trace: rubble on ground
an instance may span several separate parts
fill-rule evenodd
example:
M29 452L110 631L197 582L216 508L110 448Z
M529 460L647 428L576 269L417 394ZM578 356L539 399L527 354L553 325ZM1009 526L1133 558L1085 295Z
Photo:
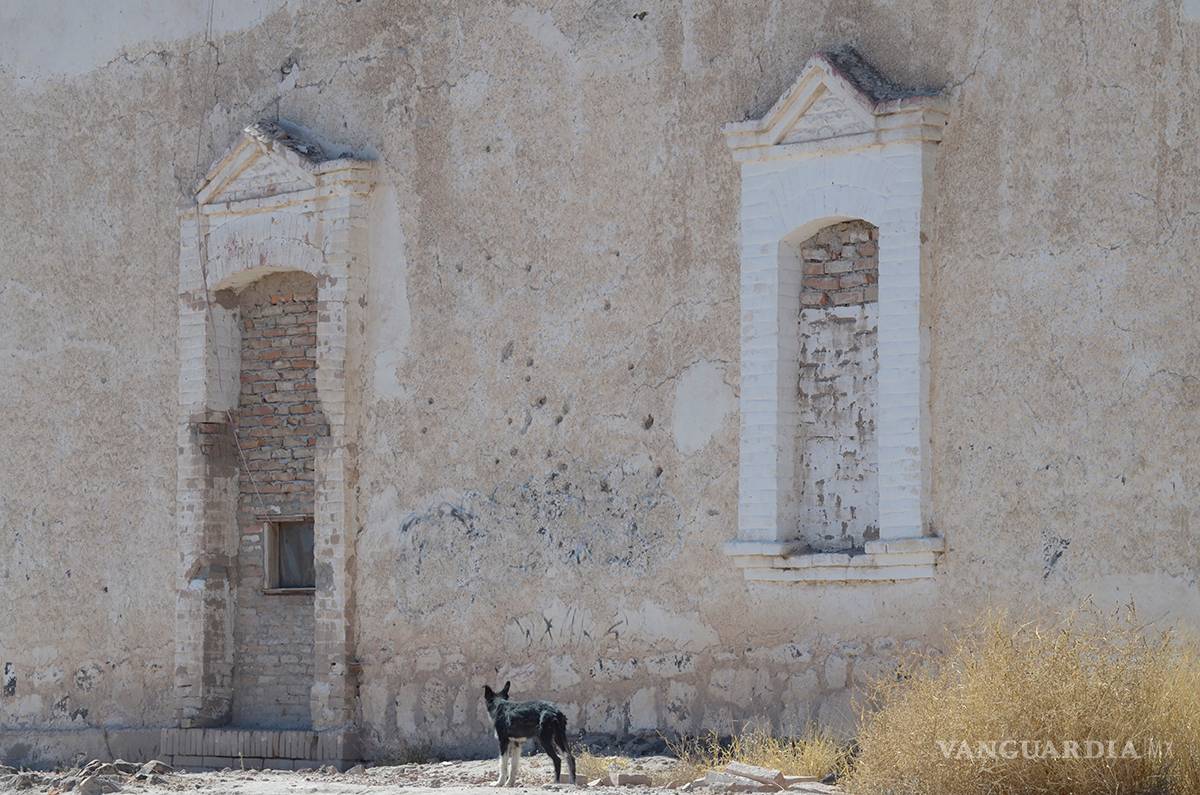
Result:
M700 788L727 793L769 793L786 791L814 794L837 792L836 788L820 784L818 776L789 776L776 769L761 767L738 762L733 762L725 766L724 770L710 770L705 776L680 785L678 789L689 792Z
M158 760L152 760L143 764L134 763L119 759L109 762L94 759L84 764L67 770L54 772L32 771L19 771L12 767L0 765L0 792L13 792L36 789L45 791L53 795L68 793L72 795L104 795L121 791L130 781L155 785L165 783L164 775L174 773L174 768Z
M442 788L450 795L461 795L494 784L496 773L495 759L393 764L358 763L342 774L330 764L305 771L287 771L244 769L184 773L157 759L141 764L118 759L114 761L93 760L59 771L23 771L0 765L0 793L23 795L164 795L181 790L196 795L224 795L235 790L246 795L274 795L285 791L303 795L319 795L327 791L357 791L364 786L375 792L401 793ZM631 790L693 792L699 795L750 793L786 793L790 795L838 795L839 789L818 782L815 776L791 776L770 768L734 762L695 778L683 773L678 760L663 755L628 760L625 765L614 765L590 782L580 778L578 788L597 788L613 795ZM553 775L546 757L535 756L522 762L519 786L532 791L573 790L576 786L551 782Z
M608 774L608 779L607 783L613 786L649 786L653 783L650 776L642 773L636 773L626 772L615 769L611 769Z

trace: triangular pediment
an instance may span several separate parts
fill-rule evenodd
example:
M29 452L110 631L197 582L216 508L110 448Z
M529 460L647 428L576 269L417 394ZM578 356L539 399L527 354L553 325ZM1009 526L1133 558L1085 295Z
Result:
M201 205L261 198L313 188L317 185L316 168L327 159L320 146L304 139L295 132L274 121L261 121L246 127L232 147L212 166L196 191L196 202Z
M824 139L845 135L868 132L874 128L873 114L854 98L848 98L837 87L831 88L822 82L813 92L806 106L801 113L789 126L778 143L789 143Z
M797 78L761 118L724 125L724 131L731 148L738 150L817 142L875 133L888 127L887 117L931 110L940 113L942 106L936 91L920 88L906 88L891 82L849 47L834 51L817 53L807 60Z

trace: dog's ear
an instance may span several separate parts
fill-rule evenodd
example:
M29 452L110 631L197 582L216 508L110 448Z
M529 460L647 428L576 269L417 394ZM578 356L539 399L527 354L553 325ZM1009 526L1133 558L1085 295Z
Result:
M509 695L509 690L511 683L510 681L506 681L506 682L500 693L501 696L507 699Z
M488 685L484 685L484 694L485 700L490 701L494 700L496 694Z

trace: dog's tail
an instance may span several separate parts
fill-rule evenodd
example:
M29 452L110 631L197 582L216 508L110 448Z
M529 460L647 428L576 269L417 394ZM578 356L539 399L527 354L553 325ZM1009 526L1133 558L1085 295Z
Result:
M555 745L557 745L566 759L568 767L569 777L570 784L576 784L576 767L575 760L571 751L567 737L567 721L565 715L559 713L556 718L553 737Z

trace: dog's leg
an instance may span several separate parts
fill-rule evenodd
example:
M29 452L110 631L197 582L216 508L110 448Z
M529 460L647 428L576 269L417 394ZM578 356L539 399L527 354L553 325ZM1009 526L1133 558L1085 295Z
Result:
M572 785L576 785L576 764L567 739L566 730L566 723L564 718L555 728L553 739L566 758L568 767L569 781ZM556 762L556 774L558 766Z
M538 738L539 744L552 761L554 772L553 783L559 783L561 779L561 760L555 749L554 728L551 726L544 726L540 731Z
M500 752L499 759L499 777L493 786L500 787L505 786L508 775L508 757L507 750Z
M508 774L508 754L507 741L503 739L500 742L499 765L499 777L493 786L500 787L505 785Z
M510 750L511 756L508 786L514 788L517 784L517 779L519 767L519 761L521 756L522 742L514 740L510 742Z
M570 784L575 785L576 783L576 768L575 759L569 749L565 749L564 752L566 756L568 768Z

